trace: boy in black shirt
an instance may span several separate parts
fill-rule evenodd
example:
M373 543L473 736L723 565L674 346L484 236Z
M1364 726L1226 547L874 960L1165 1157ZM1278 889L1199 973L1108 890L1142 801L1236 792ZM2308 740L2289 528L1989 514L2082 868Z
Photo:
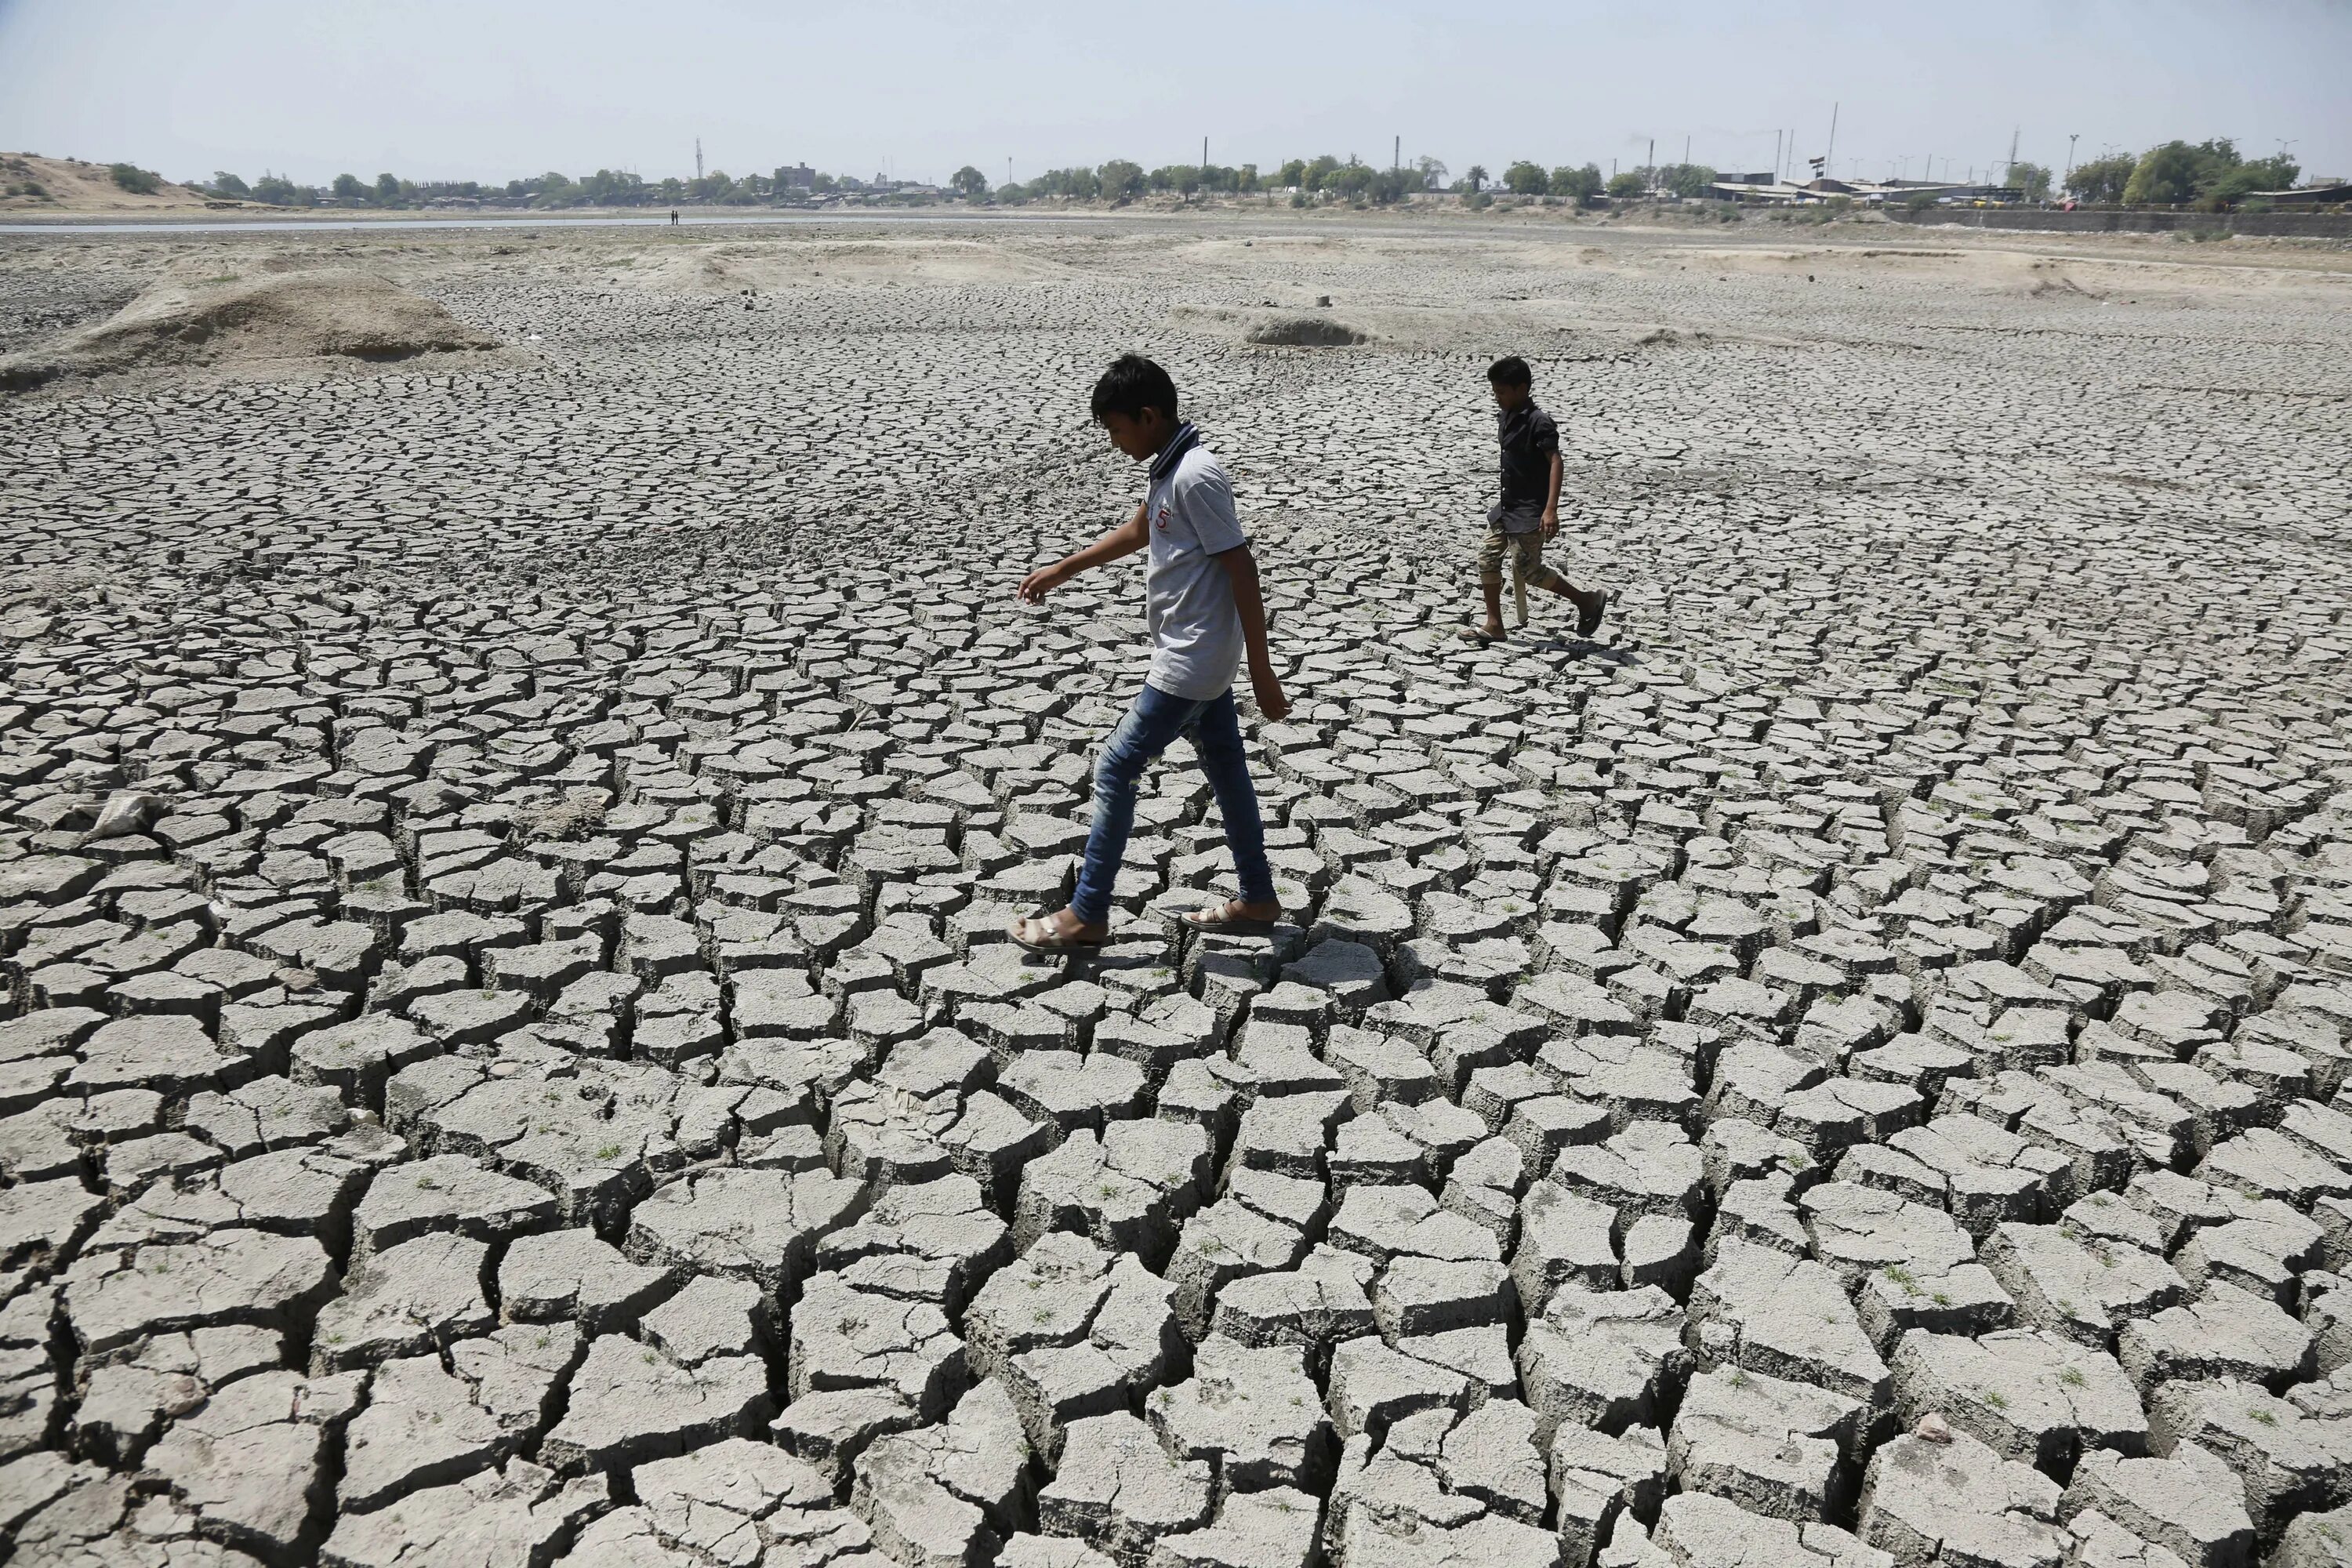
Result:
M1462 639L1481 645L1504 637L1500 599L1505 559L1509 557L1524 619L1524 592L1528 584L1545 588L1572 600L1579 612L1577 636L1587 638L1601 626L1611 595L1601 589L1579 589L1541 561L1542 543L1556 535L1562 466L1556 424L1531 398L1531 372L1524 360L1515 354L1496 362L1486 373L1497 408L1501 463L1500 497L1487 515L1488 529L1477 560L1486 613L1483 626L1463 628Z

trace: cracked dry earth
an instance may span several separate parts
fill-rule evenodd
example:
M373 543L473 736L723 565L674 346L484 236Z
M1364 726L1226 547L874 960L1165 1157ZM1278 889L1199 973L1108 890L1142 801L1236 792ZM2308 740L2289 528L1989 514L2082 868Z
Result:
M2352 1561L2352 737L2346 732L2350 329L2337 257L2184 268L2175 249L2063 254L2063 289L2008 251L1906 236L1932 257L1618 233L1562 239L1081 225L613 237L23 240L0 252L11 347L121 302L168 261L378 266L531 358L520 363L86 385L0 403L1 619L0 1526L18 1564L1157 1568L2201 1567ZM1297 710L1252 741L1289 921L1272 940L1183 940L1171 918L1230 886L1214 807L1182 757L1148 784L1109 950L1072 966L1024 959L1002 927L1065 894L1087 826L1090 753L1139 676L1139 583L1124 566L1023 611L1011 584L1130 505L1139 481L1083 424L1096 368L1139 342L1167 361L1237 479ZM1501 647L1454 643L1493 457L1480 368L1523 347L1571 452L1566 559L1625 590L1601 644L1565 641L1552 614ZM1353 350L1244 348L1231 314L1326 295L1377 327Z

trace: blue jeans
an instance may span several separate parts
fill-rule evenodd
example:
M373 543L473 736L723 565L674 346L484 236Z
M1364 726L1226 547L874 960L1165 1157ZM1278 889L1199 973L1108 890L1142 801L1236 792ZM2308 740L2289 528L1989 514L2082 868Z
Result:
M1108 924L1115 879L1132 830L1139 783L1146 767L1181 734L1192 741L1218 805L1238 873L1242 899L1254 903L1273 901L1276 896L1256 796L1248 773L1234 699L1230 689L1211 700L1194 700L1171 696L1146 683L1106 743L1097 761L1093 784L1091 828L1070 909L1088 925Z

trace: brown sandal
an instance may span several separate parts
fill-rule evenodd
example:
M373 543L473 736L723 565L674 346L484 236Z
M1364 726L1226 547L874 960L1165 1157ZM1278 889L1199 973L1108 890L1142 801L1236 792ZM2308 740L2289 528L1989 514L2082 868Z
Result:
M1213 910L1192 910L1181 918L1186 929L1203 934L1243 936L1264 936L1272 934L1280 918L1258 918L1228 915L1224 911L1233 909L1239 900L1230 900Z
M1010 940L1029 952L1048 955L1058 955L1076 952L1098 950L1107 944L1108 935L1090 937L1053 933L1041 940L1024 935L1024 928L1034 923L1041 923L1047 918L1042 914L1019 918L1005 929Z

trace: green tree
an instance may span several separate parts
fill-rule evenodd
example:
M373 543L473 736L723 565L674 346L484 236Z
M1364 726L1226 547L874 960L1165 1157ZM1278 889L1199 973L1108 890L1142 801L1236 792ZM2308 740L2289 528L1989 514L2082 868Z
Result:
M2283 153L2270 158L2250 161L2240 166L2261 182L2252 188L2273 190L2291 189L2303 171L2295 160Z
M1145 186L1145 173L1140 166L1130 161L1115 159L1102 164L1097 171L1100 189L1103 195L1116 200L1129 200L1142 194Z
M123 163L110 164L110 174L114 184L129 193L145 195L157 193L163 184L160 174Z
M1304 187L1306 163L1304 160L1293 158L1281 164L1273 179L1277 187L1294 188Z
M2200 183L2199 203L2210 210L2226 210L2255 193L2290 188L2300 171L2298 163L2283 153L2271 158L2214 166Z
M577 184L582 198L586 205L600 206L619 206L643 204L652 194L652 190L636 174L600 168L593 174L583 178Z
M1507 169L1504 177L1504 184L1513 194L1524 195L1538 195L1544 194L1549 184L1547 173L1540 165L1523 160L1513 162Z
M309 205L302 201L302 190L285 177L266 173L251 186L253 198L267 205Z
M1675 163L1663 166L1656 171L1656 183L1678 197L1688 199L1705 196L1718 176L1717 171L1711 167L1694 163Z
M531 180L509 182L508 195L527 198L530 205L542 208L579 205L584 198L583 195L569 177L559 172L551 171ZM709 182L689 183L689 199L701 200L710 199L698 189ZM716 174L716 179L724 181L725 176Z
M369 188L354 175L345 173L336 176L331 185L331 194L340 200L352 201L365 199Z
M2177 139L2150 149L2138 161L2122 195L2126 205L2186 205L2196 198L2200 182L2208 177L2214 160L2210 142L2201 149ZM2234 148L2230 149L2229 163L2235 164Z
M1613 199L1625 199L1638 197L1646 190L1645 181L1640 173L1629 170L1619 173L1609 180L1606 189L1607 195Z
M1590 163L1580 167L1561 166L1553 170L1549 177L1549 193L1554 195L1570 198L1579 206L1589 205L1602 190L1602 179L1596 163Z
M2137 160L2127 155L2116 155L2086 162L2074 166L2066 178L2066 189L2082 202L2111 205L2121 201L2126 188L2137 166Z
M1204 184L1202 169L1198 165L1183 164L1180 165L1164 165L1151 171L1145 178L1146 188L1155 192L1176 192L1188 198Z
M1342 166L1339 161L1331 155L1324 154L1318 156L1306 165L1301 183L1308 192L1318 192Z
M974 166L968 164L959 169L951 177L950 185L968 201L976 201L986 195L989 188L986 177Z
M2053 183L2052 172L2046 167L2028 162L2013 162L2007 167L2003 185L2020 190L2029 201L2042 201L2047 197Z
M1464 176L1464 184L1471 194L1476 194L1482 190L1486 181L1489 178L1486 169L1481 164L1474 163Z
M1254 163L1245 163L1237 171L1234 188L1239 194L1255 194L1261 190L1264 184L1257 166Z
M1418 189L1435 191L1444 189L1448 174L1447 166L1441 161L1432 156L1424 155L1414 161L1412 169L1418 177Z
M1094 169L1080 167L1047 171L1025 187L1026 194L1034 197L1059 196L1078 200L1095 200L1102 194L1103 185L1100 174Z
M219 196L235 199L248 199L254 194L247 183L235 174L226 171L215 171L209 187Z

